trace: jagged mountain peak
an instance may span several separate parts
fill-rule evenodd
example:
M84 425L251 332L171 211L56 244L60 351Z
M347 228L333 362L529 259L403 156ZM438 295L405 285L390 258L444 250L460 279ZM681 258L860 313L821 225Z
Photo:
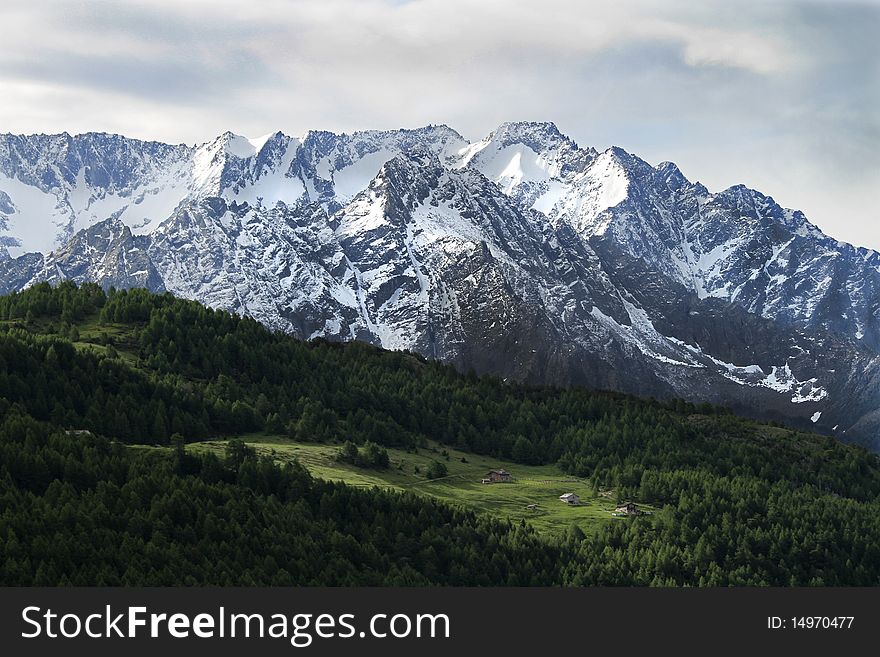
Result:
M584 383L648 394L698 396L743 406L769 403L784 416L812 419L825 429L873 422L865 414L843 412L849 397L863 408L876 408L880 377L871 368L880 348L880 255L825 238L800 212L781 208L773 198L739 185L711 194L668 161L653 166L622 148L581 148L549 122L504 123L483 140L470 145L448 125L341 133L310 131L298 138L276 132L252 139L228 131L198 146L174 146L111 135L22 137L0 135L0 290L14 290L38 280L99 280L102 284L163 289L253 317L306 338L361 339L535 382Z
M421 203L438 187L440 179L444 176L447 170L442 163L438 153L426 147L417 147L406 152L398 153L385 162L363 191L358 194L343 208L336 213L337 220L341 216L343 223L348 216L369 215L374 222L378 216L391 214L398 215L408 213Z
M421 127L377 130L359 130L348 133L337 133L326 131L310 131L309 135L314 133L316 137L320 136L322 140L350 144L396 144L401 146L403 151L414 145L442 143L449 141L467 143L460 133L445 124L429 124Z
M676 164L667 160L655 166L655 171L664 181L669 188L675 190L679 190L691 184L689 180L684 175Z
M253 157L259 150L255 145L254 141L245 136L229 131L225 131L212 140L206 142L197 146L197 150L206 151L210 151L213 153L221 153L234 156L240 159L245 159L249 157Z
M504 151L514 147L525 147L537 156L546 159L558 158L560 154L577 153L581 151L576 142L559 131L556 125L550 122L524 121L504 122L481 140L467 146L461 153L462 164L467 164L476 158L485 157L497 151ZM592 149L585 149L592 154L596 152Z
M268 147L287 144L293 139L280 131L275 131L256 137L249 137L230 131L225 131L213 139L194 146L195 157L205 154L209 154L211 159L220 160L227 157L231 157L241 161L256 158Z
M743 184L735 184L711 196L715 199L722 199L738 208L742 211L742 218L752 217L782 226L795 235L821 240L830 240L818 227L811 223L803 212L781 207L772 196L766 195Z
M658 169L636 155L619 146L613 145L601 152L600 156L605 157L613 161L631 176L652 176L656 174ZM674 166L678 167L672 163L666 163Z
M575 178L586 170L599 154L593 149L582 149L572 140L565 136L551 123L525 122L504 123L484 139L469 145L460 151L457 163L458 168L467 167L478 170L525 206L543 211L549 211Z
M395 129L383 130L363 130L352 133L352 137L360 137L371 136L388 137L405 135L408 136L424 136L439 139L456 139L464 141L464 137L457 131L446 124L428 124L413 128L407 128L403 127Z
M503 146L512 143L526 143L531 142L537 145L553 145L562 142L574 142L560 131L555 123L547 121L513 121L502 123L486 137L487 141L492 140L497 142Z

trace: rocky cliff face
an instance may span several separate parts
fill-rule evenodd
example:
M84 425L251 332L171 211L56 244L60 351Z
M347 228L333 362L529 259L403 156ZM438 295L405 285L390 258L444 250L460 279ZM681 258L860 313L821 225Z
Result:
M8 292L42 280L92 280L107 286L160 289L258 319L269 326L307 339L366 340L390 349L407 349L469 369L533 383L574 384L728 404L743 413L784 418L878 448L880 255L827 238L799 212L781 208L771 198L740 186L713 194L666 162L655 167L620 149L581 148L548 123L508 123L473 145L446 126L344 135L313 131L297 139L278 133L252 141L230 133L197 147L163 145L108 135L0 136L0 290Z

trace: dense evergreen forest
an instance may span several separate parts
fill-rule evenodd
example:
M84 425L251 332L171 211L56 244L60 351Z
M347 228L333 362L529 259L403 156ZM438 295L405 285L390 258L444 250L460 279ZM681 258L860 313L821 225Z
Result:
M828 438L737 418L722 409L576 389L531 388L467 374L408 353L387 352L361 343L304 342L269 332L258 323L165 295L138 290L104 292L98 286L64 283L54 288L44 284L0 299L0 584L183 584L844 585L880 585L880 464L876 455ZM558 463L562 470L661 507L657 514L607 524L593 534L545 538L523 525L462 511L427 498L315 481L302 468L257 458L244 444L233 440L224 459L187 452L184 442L251 432L282 433L299 440L338 443L351 458L381 453L377 446L412 448L433 440L463 450L531 464ZM174 444L168 451L137 447Z

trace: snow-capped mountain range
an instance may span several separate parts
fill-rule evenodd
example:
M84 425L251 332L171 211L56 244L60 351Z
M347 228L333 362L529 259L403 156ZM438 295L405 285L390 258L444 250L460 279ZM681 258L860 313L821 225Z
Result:
M573 384L727 404L742 413L783 418L880 449L880 254L828 238L800 212L782 208L770 197L741 186L714 193L687 179L672 162L654 166L618 148L581 148L550 123L506 123L482 140L471 144L448 126L341 134L313 130L298 138L276 133L253 140L229 133L196 147L139 141L111 134L0 136L0 293L20 289L39 281L90 280L109 286L162 290L241 314L306 339L366 340L390 349L406 349L480 371L534 383Z

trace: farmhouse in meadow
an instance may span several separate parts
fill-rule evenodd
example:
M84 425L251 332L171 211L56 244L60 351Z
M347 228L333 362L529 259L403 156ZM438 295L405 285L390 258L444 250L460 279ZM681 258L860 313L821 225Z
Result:
M577 494L573 493L566 493L559 497L560 501L570 505L578 505L580 502L580 498Z
M497 470L490 470L482 480L482 483L486 484L491 483L504 483L513 481L510 473L502 469Z
M642 513L635 503L631 502L627 502L616 506L614 513L617 515L639 515Z

